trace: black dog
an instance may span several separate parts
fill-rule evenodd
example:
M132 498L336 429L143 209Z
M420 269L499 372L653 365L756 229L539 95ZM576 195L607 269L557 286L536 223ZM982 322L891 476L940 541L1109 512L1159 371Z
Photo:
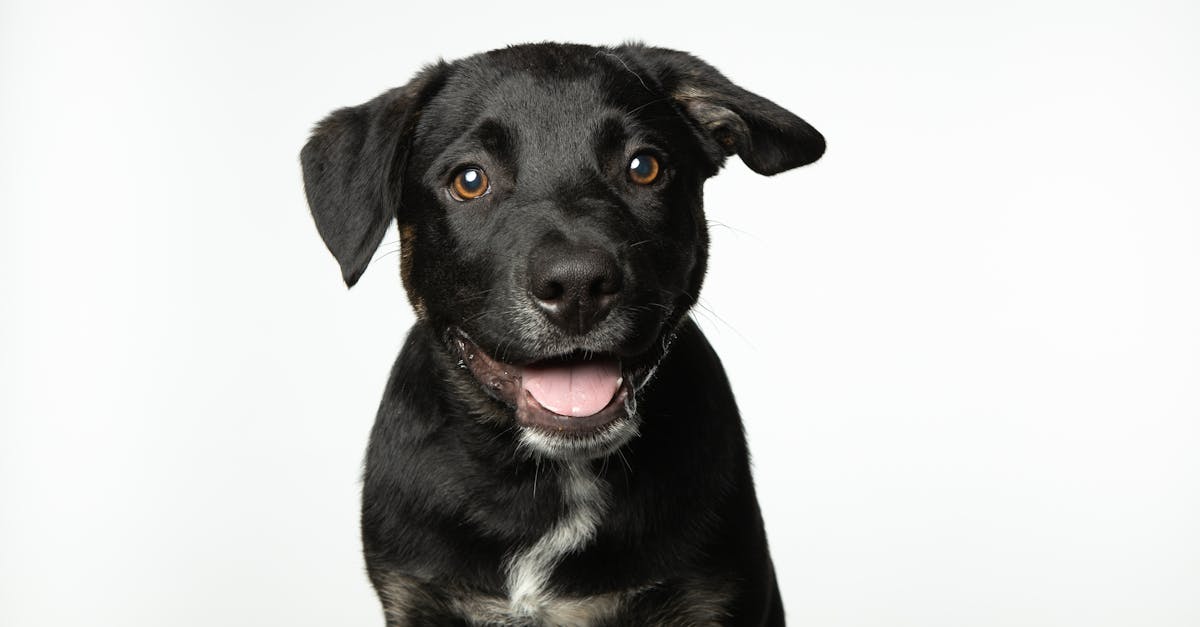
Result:
M636 45L611 48L538 43L512 47L429 67L408 83L360 106L338 110L320 123L301 153L306 191L319 232L352 286L363 272L394 216L401 230L401 277L418 317L391 374L370 440L363 489L362 534L369 575L382 601L388 625L783 625L783 611L753 486L741 421L720 362L688 314L705 275L708 240L701 199L703 183L735 152L753 170L766 176L813 162L826 148L821 134L790 112L731 83L710 66L685 53Z

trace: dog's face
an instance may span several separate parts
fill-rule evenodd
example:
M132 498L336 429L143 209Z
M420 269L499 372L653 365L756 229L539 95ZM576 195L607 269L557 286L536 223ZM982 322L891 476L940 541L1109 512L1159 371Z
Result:
M319 125L302 156L309 202L321 233L351 286L367 265L392 217L398 220L402 239L401 275L415 310L443 339L445 352L471 374L465 391L478 418L506 429L516 422L522 443L536 453L553 457L595 457L617 448L637 433L636 398L669 345L671 334L696 298L705 272L708 241L701 200L703 182L735 151L755 171L771 174L816 160L825 148L820 134L788 111L729 82L712 68L683 53L639 46L609 49L551 44L512 47L429 68L408 84L361 106L337 111Z

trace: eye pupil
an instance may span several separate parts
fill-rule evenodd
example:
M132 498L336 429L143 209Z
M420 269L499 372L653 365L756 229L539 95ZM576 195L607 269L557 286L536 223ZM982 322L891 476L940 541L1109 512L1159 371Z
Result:
M629 162L629 177L636 183L645 185L654 182L657 178L660 171L660 167L658 161L654 156L646 154L638 154Z
M461 171L455 176L452 186L452 190L459 200L469 200L481 197L488 192L488 180L486 175L480 168L468 168Z

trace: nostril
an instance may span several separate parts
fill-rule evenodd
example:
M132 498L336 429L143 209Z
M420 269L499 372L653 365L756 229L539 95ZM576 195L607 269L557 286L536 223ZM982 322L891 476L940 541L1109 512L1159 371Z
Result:
M565 289L562 283L554 280L544 280L536 283L533 287L533 295L538 299L542 301L556 301L561 299L564 295Z
M590 294L597 296L610 296L620 292L622 286L619 273L615 272L607 267L604 275L595 279L590 286Z

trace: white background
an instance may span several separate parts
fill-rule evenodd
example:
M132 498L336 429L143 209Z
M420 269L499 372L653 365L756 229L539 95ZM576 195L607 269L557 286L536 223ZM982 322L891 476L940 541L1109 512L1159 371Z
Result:
M396 254L383 255L349 293L310 222L296 154L319 117L403 83L423 64L518 42L549 39L601 44L633 39L695 52L741 84L793 110L827 134L830 150L819 164L772 178L758 178L736 160L706 188L715 249L699 319L725 360L745 416L761 499L789 617L794 624L826 626L1200 626L1200 10L1194 2L831 2L820 5L605 3L603 10L570 9L564 4L214 2L64 3L7 0L0 5L0 626L382 625L359 553L357 522L361 456L388 371L412 317L398 282Z

